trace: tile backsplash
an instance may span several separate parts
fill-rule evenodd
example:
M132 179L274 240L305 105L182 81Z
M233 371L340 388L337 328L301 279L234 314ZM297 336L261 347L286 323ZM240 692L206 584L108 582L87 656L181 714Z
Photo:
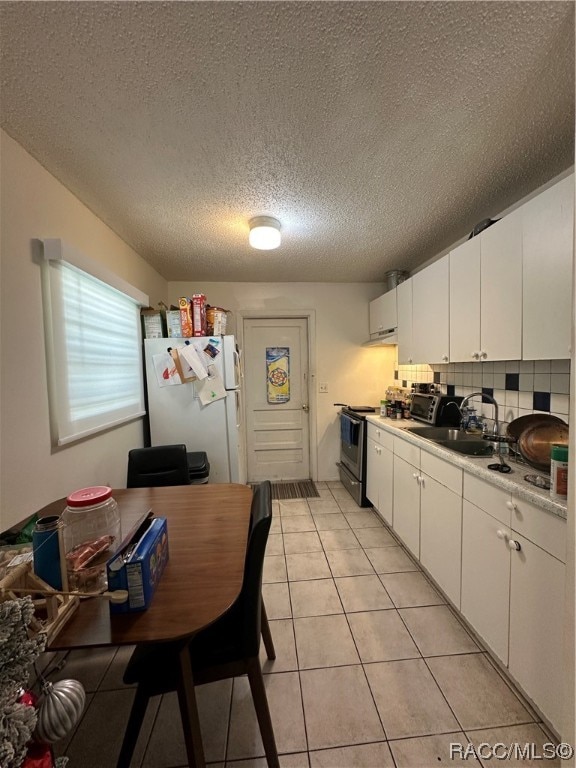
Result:
M443 393L465 396L475 391L484 391L494 397L499 405L501 422L509 422L520 416L536 412L550 413L568 422L569 418L570 380L570 360L542 360L536 361L512 361L455 363L424 365L396 366L394 385L409 388L413 382L435 383ZM478 412L489 418L493 417L493 407L489 403L481 404L478 398L476 406Z

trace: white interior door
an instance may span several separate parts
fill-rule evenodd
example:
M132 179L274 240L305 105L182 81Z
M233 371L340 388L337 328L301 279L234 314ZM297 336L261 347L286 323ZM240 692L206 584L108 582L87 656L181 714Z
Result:
M300 480L310 478L309 411L308 388L308 320L304 318L245 318L243 322L244 387L246 418L248 482L266 480ZM278 357L278 365L273 361Z

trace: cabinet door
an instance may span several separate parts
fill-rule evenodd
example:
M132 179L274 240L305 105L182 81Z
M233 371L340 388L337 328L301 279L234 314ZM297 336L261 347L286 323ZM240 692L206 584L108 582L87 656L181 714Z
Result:
M413 358L412 348L413 344L412 298L412 284L413 278L409 278L397 286L396 290L397 300L398 330L398 364L411 364L416 361Z
M522 206L523 264L523 358L532 360L543 359L570 358L572 264L573 256L574 190L574 176L571 175Z
M384 521L390 525L394 524L393 523L393 469L394 457L392 452L383 447L380 447L380 456L379 479L380 477L378 511Z
M367 442L366 469L366 497L377 510L379 502L379 478L380 472L379 449L382 450L375 440L368 437Z
M417 468L395 454L393 458L394 475L393 520L393 527L403 542L418 559L420 555L420 475Z
M510 580L510 553L506 539L502 534L509 534L509 530L498 521L476 506L465 500L463 502L461 611L481 637L504 664L508 663L509 594Z
M384 294L371 302L369 306L370 316L370 335L377 334L397 328L397 317L396 288Z
M559 732L562 724L562 694L565 672L563 663L565 576L565 565L525 538L512 534L521 547L520 551L511 551L510 638L509 671Z
M415 363L447 363L449 358L449 254L440 259L416 274L412 277L413 358Z
M484 231L479 235L481 248L481 342L482 360L516 360L521 358L522 332L522 224L521 209L518 209Z
M393 500L393 453L372 439L367 438L367 467L366 496L380 515L388 524L392 526L393 512L392 506Z
M481 348L480 343L480 237L477 236L450 252L449 259L450 345L450 361L461 361L470 362L480 359Z
M421 522L420 537L420 561L456 606L460 608L462 509L462 497L427 475L422 475L420 505Z

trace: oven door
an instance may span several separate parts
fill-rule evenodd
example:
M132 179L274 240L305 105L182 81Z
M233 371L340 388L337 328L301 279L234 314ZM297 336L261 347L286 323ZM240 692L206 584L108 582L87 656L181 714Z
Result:
M340 412L341 444L341 461L357 479L361 479L361 475L363 463L363 454L365 421L357 418L346 412Z

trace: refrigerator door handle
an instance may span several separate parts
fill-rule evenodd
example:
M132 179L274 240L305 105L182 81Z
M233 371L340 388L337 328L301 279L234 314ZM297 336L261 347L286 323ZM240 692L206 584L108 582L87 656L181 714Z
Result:
M240 354L238 350L234 348L233 354L235 373L236 385L240 387L241 380L243 376L241 366Z
M242 423L241 410L240 394L239 390L235 391L236 414L236 424L237 428L240 428Z

